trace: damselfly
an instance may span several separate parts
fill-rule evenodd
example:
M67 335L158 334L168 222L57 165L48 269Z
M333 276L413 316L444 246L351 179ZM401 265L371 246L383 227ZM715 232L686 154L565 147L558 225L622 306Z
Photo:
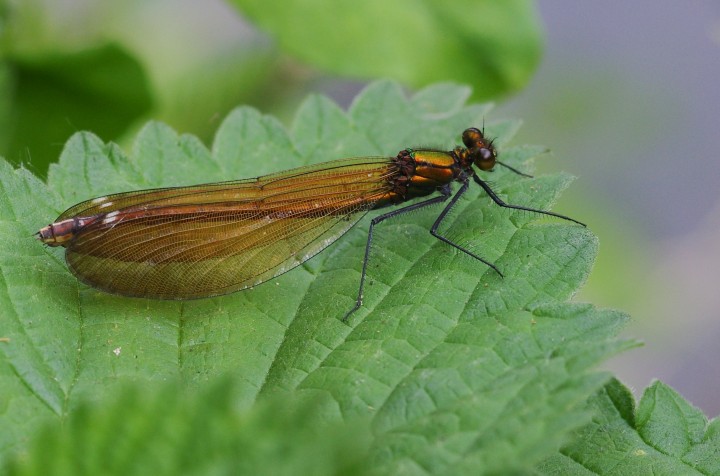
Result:
M343 235L368 211L397 205L436 193L434 197L387 212L372 219L370 223L356 302L344 319L361 306L365 279L375 226L388 218L449 200L429 230L434 237L486 264L502 276L501 270L492 263L440 234L438 229L450 210L468 189L471 180L480 186L496 204L502 207L550 215L584 225L576 220L556 213L505 203L474 170L491 171L497 163L520 175L526 175L498 160L495 147L478 128L468 128L462 135L464 146L445 151L422 148L401 150L395 157L366 157L342 159L245 180L120 193L87 200L70 208L36 234L38 239L49 246L63 246L69 268L84 283L113 294L159 299L193 299L222 295L255 286L292 269L314 256ZM451 188L453 182L460 182L460 189L453 195Z

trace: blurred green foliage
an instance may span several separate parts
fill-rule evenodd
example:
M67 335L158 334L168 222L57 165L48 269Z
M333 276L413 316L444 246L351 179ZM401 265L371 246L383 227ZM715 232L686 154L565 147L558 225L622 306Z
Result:
M69 39L74 36L49 23L50 17L38 1L17 2L9 1L3 4L0 16L2 26L0 68L0 153L14 163L26 163L41 175L45 174L50 162L56 161L68 136L79 130L92 130L106 137L118 137L127 130L129 125L150 111L153 101L146 72L136 58L121 45L109 41L97 40L79 44Z
M357 78L389 77L398 80L409 86L420 87L434 82L452 80L473 85L474 98L485 100L499 97L524 86L539 63L542 40L540 23L531 0L463 0L450 2L439 0L402 0L390 2L382 0L355 1L291 0L282 3L282 8L268 8L268 2L253 0L230 0L244 13L272 35L284 51L327 72Z
M157 118L182 131L194 133L208 144L220 120L233 107L244 102L286 118L302 94L316 84L340 76L350 79L394 78L413 88L446 79L473 85L475 99L492 99L519 89L528 81L541 56L542 32L532 0L499 2L477 0L445 3L438 1L406 2L291 1L276 5L269 2L234 1L230 2L265 31L273 41L241 20L238 13L226 7L235 20L226 24L242 33L207 40L214 30L202 24L206 9L217 9L219 5L164 1L111 3L82 0L55 2L48 0L7 0L0 11L1 32L0 81L0 154L15 164L24 163L44 177L49 164L57 160L63 143L75 131L90 130L107 140L123 141L144 119Z
M78 130L92 130L104 137L116 137L126 131L129 125L151 109L151 98L145 73L135 59L117 45L109 44L100 47L74 52L48 52L39 57L17 56L6 57L2 67L1 94L4 98L0 121L5 125L0 131L0 147L14 162L29 161L38 172L43 173L47 167L48 162L56 160L67 137Z
M184 475L260 474L275 475L342 475L367 474L367 466L363 461L370 439L368 427L361 422L345 425L323 423L318 404L273 398L254 406L251 412L237 407L236 379L220 379L202 390L186 392L175 382L142 388L137 385L126 386L101 404L84 403L75 410L63 426L51 425L34 441L27 457L15 459L2 473L12 475Z

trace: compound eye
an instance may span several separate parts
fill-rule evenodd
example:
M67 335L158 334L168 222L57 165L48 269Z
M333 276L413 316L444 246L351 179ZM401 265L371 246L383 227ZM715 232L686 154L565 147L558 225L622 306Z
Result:
M496 155L495 150L491 148L484 147L476 150L475 154L475 165L482 170L487 171L492 170L496 162Z
M475 128L467 128L463 133L462 138L463 142L468 149L473 148L483 144L484 138L483 134L479 129Z

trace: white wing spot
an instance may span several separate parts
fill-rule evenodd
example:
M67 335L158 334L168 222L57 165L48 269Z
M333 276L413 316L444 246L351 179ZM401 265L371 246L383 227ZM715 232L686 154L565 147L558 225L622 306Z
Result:
M117 220L118 211L114 211L112 212L107 214L105 218L103 219L102 223L106 225L112 223Z

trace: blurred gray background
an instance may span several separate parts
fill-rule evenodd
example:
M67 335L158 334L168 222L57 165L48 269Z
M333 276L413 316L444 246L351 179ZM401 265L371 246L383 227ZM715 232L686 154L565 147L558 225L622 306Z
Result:
M560 168L579 176L557 208L587 221L600 238L601 252L596 268L579 299L629 312L634 319L624 335L644 340L645 346L617 357L607 366L638 393L655 378L665 381L712 417L720 412L720 162L720 3L710 1L664 2L651 1L569 2L543 0L539 2L547 33L546 55L530 87L498 108L499 115L522 118L525 122L517 141L549 145L556 157L539 165L545 172Z

